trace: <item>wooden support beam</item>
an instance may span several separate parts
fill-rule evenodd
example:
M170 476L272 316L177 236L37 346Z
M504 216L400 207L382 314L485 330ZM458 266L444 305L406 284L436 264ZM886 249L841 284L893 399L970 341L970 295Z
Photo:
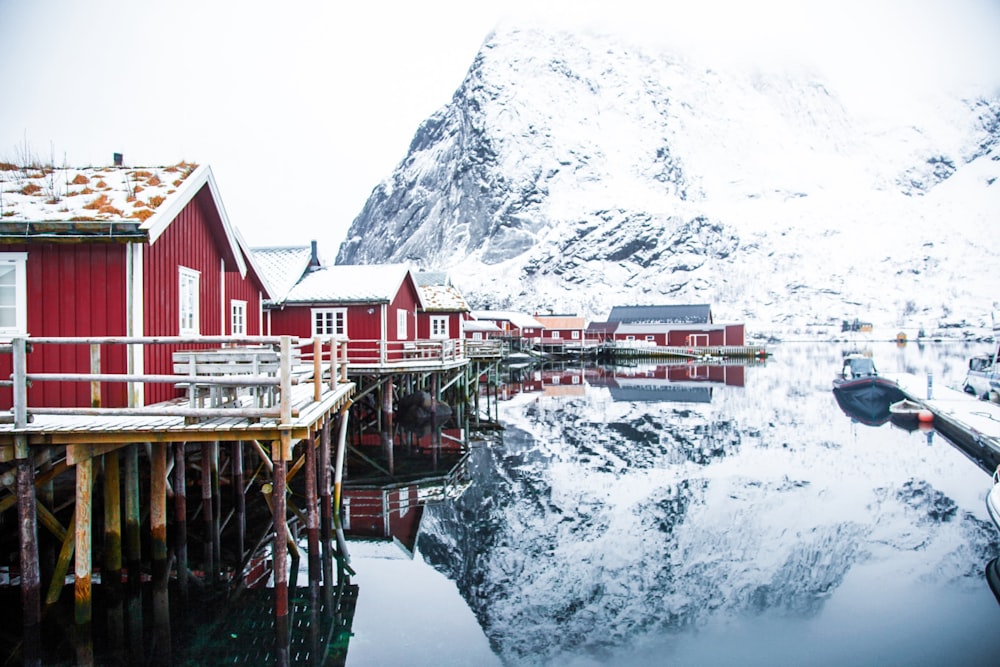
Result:
M54 604L58 601L62 590L65 584L65 580L69 567L70 560L73 556L75 550L76 538L75 532L76 518L75 513L71 519L65 538L62 542L61 548L49 587L45 602L47 607Z
M25 632L35 632L41 621L41 590L34 471L34 464L28 452L26 443L18 442L15 446L19 454L16 461L17 471L17 496L19 528L19 564L21 572L21 598ZM24 436L16 436L17 440L22 440Z
M244 485L243 441L236 441L231 448L232 463L231 467L233 500L237 545L237 552L242 560L244 555L246 536L246 499Z
M103 458L104 472L104 542L105 556L104 565L105 571L102 575L102 584L112 581L116 584L121 584L121 573L123 565L122 550L121 505L121 490L119 456L117 451L106 454Z
M75 583L74 587L75 611L74 616L77 626L89 625L92 619L92 588L91 584L92 562L92 509L93 459L87 459L78 463L76 467L76 498L75 515L76 519L75 542Z
M214 549L216 542L214 531L215 527L212 474L213 464L212 443L203 443L201 447L201 477L200 481L202 513L205 539L203 545L203 554L205 575L208 582L213 583L216 578L216 553Z
M332 481L331 458L331 422L328 417L321 426L318 462L319 471L318 488L320 511L320 539L322 547L323 561L323 578L326 604L328 609L332 598L332 556L331 552L332 520L332 509L331 486Z
M128 571L128 581L132 590L137 591L141 582L141 507L139 465L138 460L140 444L133 444L126 448L124 455L125 467L125 554Z
M152 446L150 453L151 462L150 481L150 521L152 565L153 613L153 628L157 653L157 662L170 665L170 625L168 587L169 571L167 539L167 445Z
M182 442L174 443L174 466L173 470L174 506L174 549L177 560L177 573L178 585L182 598L186 600L188 593L188 562L187 539L187 500L186 477L186 445Z
M289 571L287 541L286 537L288 532L286 512L286 463L279 449L273 456L274 485L272 498L273 506L274 540L273 544L274 564L274 599L275 641L274 648L277 664L281 667L287 667L290 663L290 628L288 590L288 581Z
M319 538L319 514L317 482L317 464L316 437L305 440L305 469L306 523L308 546L308 567L310 584L317 584L321 581Z

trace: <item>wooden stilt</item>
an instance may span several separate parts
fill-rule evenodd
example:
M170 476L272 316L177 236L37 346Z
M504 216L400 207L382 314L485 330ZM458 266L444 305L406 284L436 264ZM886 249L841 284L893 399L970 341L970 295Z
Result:
M286 463L278 453L273 459L274 484L272 498L273 506L274 540L273 544L275 600L274 610L275 626L275 647L276 663L282 667L290 665L290 630L288 596L288 561L286 507Z
M38 626L41 620L41 584L40 577L36 503L34 477L34 465L28 451L26 439L17 435L15 447L17 474L18 517L20 529L19 562L21 573L21 598L25 629Z
M308 550L308 573L310 585L317 584L321 581L322 575L320 569L320 556L319 513L317 483L317 462L316 439L313 435L305 441L305 467L306 523Z
M238 441L232 444L232 467L231 465L233 502L234 507L237 550L240 560L245 556L246 529L246 501L244 483L243 441Z
M152 565L153 611L153 625L156 649L151 657L157 664L170 664L170 626L168 588L168 579L167 510L166 494L167 480L167 456L168 444L155 444L151 451L150 494L150 518Z
M200 481L201 495L201 509L204 528L203 555L205 577L207 582L211 583L215 582L214 525L214 506L212 492L212 462L211 443L206 442L201 445L201 477Z
M187 540L187 505L186 482L186 445L182 441L174 444L173 496L174 500L174 550L176 557L176 566L178 586L182 599L186 600L188 596L188 563Z
M128 572L128 581L131 590L137 591L141 583L141 536L140 527L141 507L139 466L138 462L139 444L134 444L127 447L124 452L125 468L125 555ZM137 631L132 627L132 635Z
M328 606L331 599L332 583L332 565L331 540L332 532L331 528L332 514L331 483L332 479L331 462L331 422L328 418L323 421L320 433L320 444L318 460L319 473L318 490L320 509L320 538L323 558L322 562L325 599Z
M78 626L89 625L92 619L92 596L91 583L92 561L92 501L93 459L88 456L76 463L76 497L75 514L76 520L75 541L75 583L74 587L75 609L75 622Z
M113 451L103 455L104 475L104 569L102 575L102 584L120 584L123 563L122 552L121 501L120 472L118 452Z

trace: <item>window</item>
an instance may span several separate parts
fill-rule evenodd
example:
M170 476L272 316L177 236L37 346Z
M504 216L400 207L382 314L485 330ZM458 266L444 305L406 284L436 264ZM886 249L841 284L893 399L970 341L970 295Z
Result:
M27 253L0 253L0 335L14 335L26 333L26 264Z
M239 300L231 300L231 335L235 336L242 335L246 335L246 312L247 302Z
M655 342L655 336L653 335L646 335L645 339L649 342Z
M407 318L408 312L404 309L397 309L397 340L407 340Z
M484 338L482 338L482 333L480 332L474 332L472 335L472 340L475 341L480 341Z
M312 309L312 336L328 336L347 337L347 309L339 308L337 309Z
M430 319L430 338L435 339L445 339L449 337L448 329L449 330L448 322L449 318L446 316L432 316Z
M199 335L200 331L199 303L200 281L200 272L183 267L178 267L179 275L179 335Z
M580 336L580 332L578 331L573 331L571 334L571 338L574 340L579 340Z

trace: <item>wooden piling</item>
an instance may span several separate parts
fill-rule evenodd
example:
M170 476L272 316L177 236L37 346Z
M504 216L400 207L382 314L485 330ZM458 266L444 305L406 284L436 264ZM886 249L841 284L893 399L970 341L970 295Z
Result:
M138 458L140 445L136 443L128 446L124 449L125 476L125 555L128 572L128 580L130 589L137 591L141 583L141 534L140 530L141 508L139 467Z
M310 586L317 584L322 580L320 553L319 514L317 482L317 441L314 433L304 442L305 450L305 467L306 523L308 550L308 573Z
M208 583L214 583L216 570L214 546L216 542L214 534L215 522L214 518L212 472L212 443L204 442L201 446L201 477L200 481L201 497L201 507L204 530L203 555L205 576Z
M168 589L169 570L167 536L167 444L156 443L151 450L150 495L150 520L152 567L153 613L153 627L156 649L152 657L156 664L170 664L170 623Z
M93 460L89 455L76 462L76 497L75 514L76 518L75 545L75 583L74 588L75 610L74 616L77 626L88 625L92 619L92 595L91 584L92 562L92 498Z
M232 463L231 467L233 500L237 546L237 552L241 561L245 554L246 530L246 501L244 483L243 441L238 441L232 444Z
M331 541L332 534L331 525L332 518L331 489L331 421L328 416L322 423L320 434L320 446L318 460L319 473L318 488L320 511L320 539L322 547L323 561L323 578L326 604L330 604L332 585L332 572Z
M174 503L174 549L176 557L176 566L178 586L182 599L186 600L188 596L188 575L187 522L186 465L186 445L182 442L174 443L174 475L173 479Z
M274 533L273 551L274 557L274 591L275 647L276 663L281 667L287 667L290 663L290 630L288 596L288 562L286 506L286 463L280 455L281 443L275 443L277 449L273 456L273 477L274 481L272 497Z

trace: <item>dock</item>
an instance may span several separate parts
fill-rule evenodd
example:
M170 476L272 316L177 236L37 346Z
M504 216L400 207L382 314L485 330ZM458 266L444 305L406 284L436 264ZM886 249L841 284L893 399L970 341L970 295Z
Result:
M912 374L884 374L887 378L895 381L906 397L933 413L935 429L970 452L981 452L993 459L1000 458L1000 404L984 401L958 390L935 384L933 376L919 376Z

